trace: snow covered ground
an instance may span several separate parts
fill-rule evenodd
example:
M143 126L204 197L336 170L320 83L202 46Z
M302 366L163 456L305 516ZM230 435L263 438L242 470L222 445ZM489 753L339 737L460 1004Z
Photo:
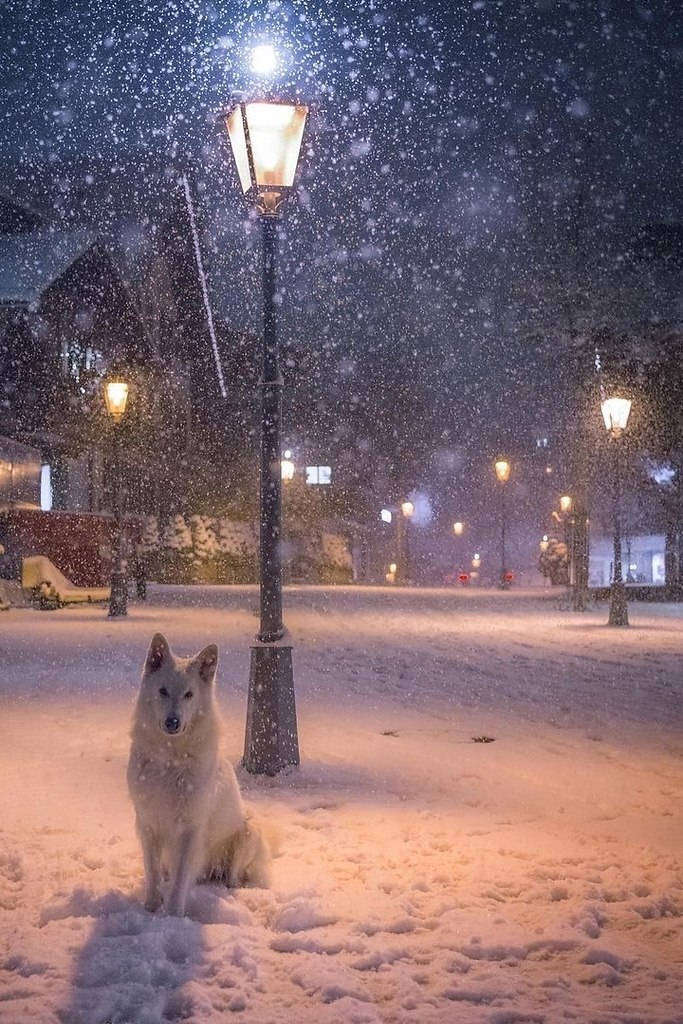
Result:
M580 616L562 610L552 593L296 588L286 594L286 619L293 636L302 766L274 780L239 777L250 801L277 823L283 840L272 889L229 892L213 885L195 888L188 919L147 914L140 905L141 864L125 782L130 713L145 652L153 631L163 630L178 653L193 653L213 639L220 643L219 679L227 755L238 761L243 739L250 639L255 630L257 595L253 588L152 588L147 606L132 606L126 621L110 621L100 607L48 613L16 608L0 616L0 689L3 693L0 831L0 1021L4 1024L147 1024L176 1021L213 1024L233 1019L256 1024L517 1024L570 1021L586 1024L683 1023L683 729L683 607L632 605L630 630L608 629L605 607Z

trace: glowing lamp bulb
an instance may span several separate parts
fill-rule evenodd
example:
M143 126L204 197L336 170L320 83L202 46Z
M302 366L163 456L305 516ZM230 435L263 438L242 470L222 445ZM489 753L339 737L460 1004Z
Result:
M277 65L278 61L277 53L274 47L269 44L261 44L252 48L251 55L251 69L253 73L263 75L268 75L273 73Z

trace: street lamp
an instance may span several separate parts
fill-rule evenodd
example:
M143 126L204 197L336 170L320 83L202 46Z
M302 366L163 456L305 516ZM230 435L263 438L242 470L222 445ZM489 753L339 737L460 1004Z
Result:
M458 541L456 545L456 561L458 573L462 573L464 567L466 573L467 569L462 565L462 542ZM461 521L457 521L453 523L453 532L455 537L458 538L462 537L464 532L464 523Z
M601 404L602 415L613 446L613 576L610 592L610 606L608 624L612 626L629 626L626 593L622 573L621 542L621 464L619 439L627 425L631 407L631 401L623 398L614 397L603 400Z
M501 589L507 589L506 570L506 552L505 548L506 534L506 514L505 485L509 478L510 474L510 465L509 461L503 458L498 458L494 465L496 476L500 484L500 513L501 529L500 550L501 564L499 585Z
M411 501L407 500L400 503L400 515L397 515L397 551L398 563L396 577L396 581L400 583L404 584L410 579L409 568L408 524L414 513L414 505Z
M281 478L283 482L288 483L293 479L295 471L295 465L291 458L291 451L286 450L280 463L281 471Z
M571 603L571 599L575 573L575 521L572 496L566 494L559 497L559 505L560 511L553 510L551 516L563 529L563 541L565 548L566 575L566 579L568 607Z
M107 411L113 422L115 472L114 477L114 535L113 554L110 589L109 618L127 616L127 589L123 559L123 508L121 460L121 438L120 433L121 423L126 410L129 392L129 384L119 375L112 375L103 384L104 399Z
M252 202L261 221L263 237L263 359L261 384L260 537L260 628L252 647L243 766L251 773L274 775L287 765L300 763L291 646L283 641L287 632L282 620L281 506L282 498L281 459L282 386L276 330L275 281L276 220L294 183L308 110L304 105L276 101L239 102L226 117L226 126L242 190Z

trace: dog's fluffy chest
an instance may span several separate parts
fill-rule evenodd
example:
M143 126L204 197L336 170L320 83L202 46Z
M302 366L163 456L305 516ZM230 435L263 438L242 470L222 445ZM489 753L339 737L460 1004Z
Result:
M216 771L216 760L180 754L162 753L152 756L147 752L132 748L128 772L129 789L138 812L143 818L180 822L189 814L195 819L199 806L215 787Z

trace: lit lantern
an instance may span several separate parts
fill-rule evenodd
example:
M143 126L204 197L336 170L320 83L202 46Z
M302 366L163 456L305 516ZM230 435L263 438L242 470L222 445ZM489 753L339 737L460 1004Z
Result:
M571 508L572 504L572 500L571 496L567 495L560 496L560 508L563 513L568 512Z
M502 458L495 461L495 470L497 478L500 482L505 482L509 479L510 471L510 465L508 461Z
M288 450L284 452L284 456L281 460L281 478L284 482L288 482L293 479L295 471L295 465L291 458L291 451Z
M404 518L411 519L414 513L414 504L409 501L404 501L401 505L401 511Z
M464 523L458 521L453 524L453 530L455 535L458 536L462 535L464 528Z
M127 404L129 389L129 384L118 377L114 377L106 381L104 385L104 397L107 411L115 423L119 422L125 413Z
M238 103L227 116L226 125L240 181L244 194L254 198L257 211L261 216L276 217L287 192L293 188L308 111L308 106L290 103L258 100L260 101Z
M605 400L601 403L601 409L606 428L614 437L618 437L626 428L631 408L631 400L617 397L613 397Z

